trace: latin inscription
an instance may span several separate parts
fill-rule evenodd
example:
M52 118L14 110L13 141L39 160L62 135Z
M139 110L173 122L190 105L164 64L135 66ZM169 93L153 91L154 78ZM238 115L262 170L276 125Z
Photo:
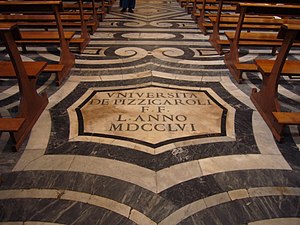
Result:
M171 139L183 136L207 134L220 132L220 125L222 110L205 92L188 91L158 88L142 88L139 89L119 91L97 92L81 110L84 118L85 130L91 133L102 133L112 135L118 135L145 140L152 143L159 142L171 138Z

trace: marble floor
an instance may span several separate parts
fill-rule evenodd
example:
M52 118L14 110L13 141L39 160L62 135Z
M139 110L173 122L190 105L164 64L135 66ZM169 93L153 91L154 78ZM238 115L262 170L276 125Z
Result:
M34 127L27 141L18 152L12 152L8 134L1 133L0 147L0 224L21 225L83 224L124 225L130 224L149 225L247 225L300 225L300 148L299 126L290 126L285 129L285 140L281 143L274 141L271 133L249 98L252 88L259 88L261 77L259 73L245 73L242 85L235 82L223 62L223 57L216 53L190 16L175 0L138 0L134 13L121 13L117 2L106 16L83 54L76 53L76 65L72 70L70 77L59 87L55 86L55 74L43 74L38 81L39 92L46 92L49 97L49 104ZM18 86L13 80L1 80L0 111L2 117L16 115L18 103ZM284 110L300 111L299 80L284 78L279 87L279 99ZM29 48L23 59L57 62L59 55L57 48ZM246 62L258 57L271 58L269 49L244 50L241 59ZM292 57L299 58L300 51L293 51ZM7 57L1 47L0 52L1 58Z

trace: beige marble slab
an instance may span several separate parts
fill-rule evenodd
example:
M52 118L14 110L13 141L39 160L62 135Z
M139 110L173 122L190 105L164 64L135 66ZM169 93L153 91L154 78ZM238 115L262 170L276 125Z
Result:
M199 160L200 165L203 173L203 175L207 175L217 173L229 171L243 170L256 169L282 169L291 170L291 167L289 165L281 155L268 155L255 154L251 155L238 155L222 156L210 158L203 159Z

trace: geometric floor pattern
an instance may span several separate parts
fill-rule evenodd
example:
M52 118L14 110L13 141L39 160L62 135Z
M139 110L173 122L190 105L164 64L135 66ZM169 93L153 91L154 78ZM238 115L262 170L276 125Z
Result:
M137 1L137 6L134 13L121 13L117 2L93 35L90 43L82 54L76 53L76 64L67 80L59 87L55 86L54 74L43 74L38 81L39 92L48 92L49 104L32 130L29 138L18 152L11 151L8 134L2 133L0 143L0 224L18 225L61 224L82 224L125 225L129 224L162 225L227 225L300 224L300 139L298 126L287 126L284 142L277 143L249 98L252 88L259 88L261 77L259 73L245 73L243 84L236 84L223 62L223 55L218 55L190 17L175 0ZM284 111L300 111L299 80L285 77L279 84L279 99ZM17 112L18 100L18 86L13 80L1 80L0 111L2 117L12 116ZM28 48L28 52L21 56L27 60L58 61L59 54L56 48ZM271 58L270 49L242 50L241 61L246 62L258 57ZM0 59L6 58L5 52L0 48ZM292 57L299 59L299 51L293 51Z

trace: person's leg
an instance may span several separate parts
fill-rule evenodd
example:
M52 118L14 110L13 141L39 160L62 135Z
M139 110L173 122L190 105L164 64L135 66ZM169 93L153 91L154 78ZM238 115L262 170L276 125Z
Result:
M128 0L128 8L130 9L127 11L133 13L133 9L135 8L135 0Z
M121 8L122 6L122 0L120 0L119 5Z
M122 0L122 8L121 12L126 12L126 9L129 8L129 0Z

